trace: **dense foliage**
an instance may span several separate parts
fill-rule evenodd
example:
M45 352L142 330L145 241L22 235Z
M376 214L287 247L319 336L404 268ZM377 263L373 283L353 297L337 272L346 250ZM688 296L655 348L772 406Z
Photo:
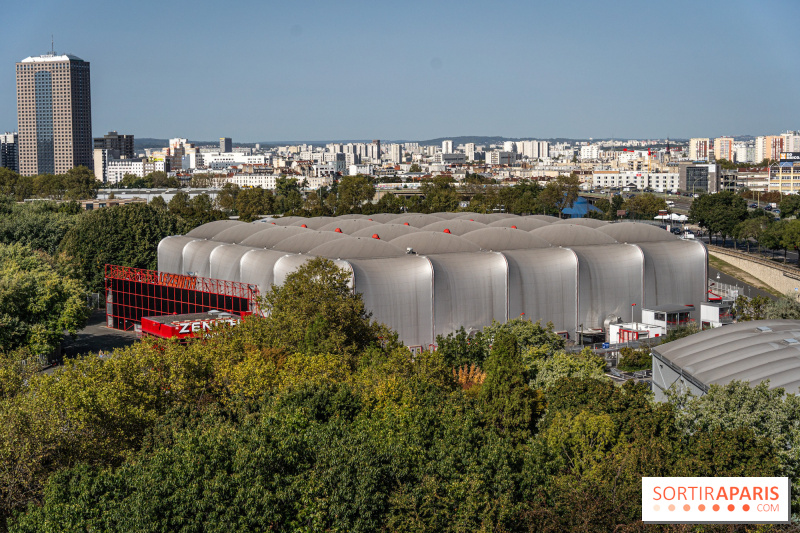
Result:
M86 167L79 166L59 175L44 174L35 176L22 176L8 169L0 167L0 197L9 197L17 201L33 198L56 200L79 200L95 198L100 184L96 179L92 171Z
M347 290L346 277L328 261L318 260L305 265L265 298L272 314L262 319L253 318L190 343L143 342L102 359L92 356L69 362L55 375L30 375L24 380L12 372L0 373L0 506L11 531L410 531L651 531L639 522L640 477L664 475L792 475L796 468L798 405L795 397L735 383L701 399L677 396L668 404L654 403L650 391L643 385L616 386L602 376L603 363L588 352L569 355L550 327L521 320L494 325L471 337L464 332L438 340L440 350L413 355L366 315L359 297Z
M147 204L126 204L128 205L110 207L86 213L72 226L60 243L59 250L65 254L74 270L90 290L98 291L103 287L104 264L113 264L150 269L157 269L157 249L154 243L158 243L164 237L183 233L191 227L180 217L167 210L157 208Z
M88 315L83 288L80 282L64 274L48 255L34 250L20 243L8 245L0 244L0 352L10 352L18 348L26 348L33 354L48 354L57 347L66 331L73 335L85 325Z

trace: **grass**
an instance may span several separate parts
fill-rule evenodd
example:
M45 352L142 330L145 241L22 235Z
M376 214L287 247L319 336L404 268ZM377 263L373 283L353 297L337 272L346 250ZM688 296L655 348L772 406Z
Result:
M709 260L709 266L713 267L722 272L748 284L777 296L781 298L782 294L773 288L744 270L730 264L717 257L713 256L709 253L708 262Z

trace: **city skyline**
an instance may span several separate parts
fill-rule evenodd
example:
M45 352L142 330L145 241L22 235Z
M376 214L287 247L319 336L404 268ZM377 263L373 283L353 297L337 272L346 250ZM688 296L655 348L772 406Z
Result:
M67 6L57 2L14 3L6 10L0 81L0 131L16 128L13 63L48 50L54 33L56 52L74 54L92 63L94 131L123 131L140 137L167 138L178 135L207 140L227 136L242 142L275 142L288 139L426 139L470 135L501 135L513 138L678 138L776 134L794 128L800 107L792 92L800 76L790 67L798 36L776 32L776 23L800 15L800 6L787 0L773 0L756 4L744 2L672 3L668 6L620 2L612 6L576 1L543 6L506 3L489 6L473 3L429 5L416 2L393 6L345 3L265 6L254 2L240 2L224 14L218 4L204 1L187 6L141 2L133 12L126 6L92 4L81 0Z

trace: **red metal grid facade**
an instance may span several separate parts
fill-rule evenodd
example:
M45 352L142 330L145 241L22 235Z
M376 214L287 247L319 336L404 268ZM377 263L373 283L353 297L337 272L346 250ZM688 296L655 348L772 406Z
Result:
M116 329L130 330L140 323L143 317L204 312L213 309L234 313L242 316L251 314L257 311L258 287L244 283L174 274L164 272L113 265L105 265L105 287L107 326Z

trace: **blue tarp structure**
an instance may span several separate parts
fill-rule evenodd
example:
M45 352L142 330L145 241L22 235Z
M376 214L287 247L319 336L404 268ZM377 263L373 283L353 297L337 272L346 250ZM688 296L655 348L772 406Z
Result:
M579 196L577 200L573 203L572 207L569 207L562 209L562 214L566 215L570 218L582 218L586 216L589 211L600 212L602 211L589 203L587 199Z

